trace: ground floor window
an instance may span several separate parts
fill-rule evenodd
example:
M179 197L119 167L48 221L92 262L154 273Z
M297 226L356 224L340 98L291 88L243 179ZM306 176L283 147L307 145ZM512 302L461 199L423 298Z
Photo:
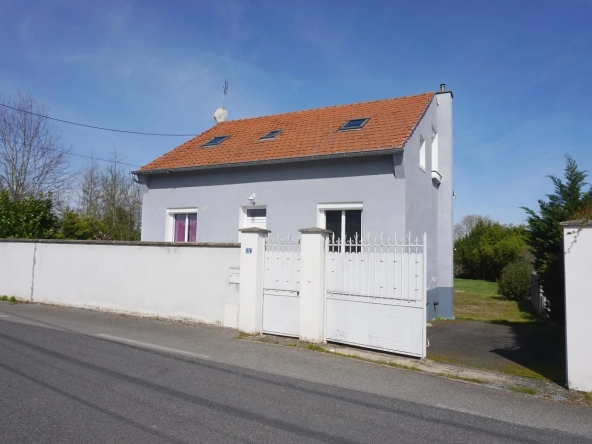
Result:
M167 236L167 240L171 242L177 242L181 243L188 242L196 242L197 234L197 212L193 211L192 212L185 210L168 210Z
M362 212L361 205L355 205L355 208L336 208L332 205L326 208L320 207L324 221L324 228L331 231L336 243L342 244L341 245L332 247L332 251L336 251L355 252L360 250L360 247L349 245L347 244L355 243L356 235L358 240L361 238L362 230Z

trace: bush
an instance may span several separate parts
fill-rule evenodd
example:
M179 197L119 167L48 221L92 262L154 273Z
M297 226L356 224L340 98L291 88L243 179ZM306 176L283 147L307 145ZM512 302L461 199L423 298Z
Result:
M522 258L528 251L526 232L522 226L503 225L489 220L479 220L469 232L455 241L454 262L458 277L483 280L495 281L500 278L502 270L505 266Z
M51 197L49 196L32 196L16 201L11 200L7 191L0 192L0 238L27 239L48 239L55 238L58 220L53 211Z
M530 298L531 286L531 274L533 270L532 266L528 261L520 260L511 263L505 266L502 271L501 276L498 282L498 292L508 299L519 300L527 300Z

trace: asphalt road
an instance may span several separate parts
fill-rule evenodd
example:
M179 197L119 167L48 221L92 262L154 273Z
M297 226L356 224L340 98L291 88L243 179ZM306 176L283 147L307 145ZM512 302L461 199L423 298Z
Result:
M307 351L237 340L233 331L220 328L197 326L34 305L10 305L0 303L0 443L77 443L300 442L422 442L571 443L592 441L592 412L590 408L567 405L459 382Z

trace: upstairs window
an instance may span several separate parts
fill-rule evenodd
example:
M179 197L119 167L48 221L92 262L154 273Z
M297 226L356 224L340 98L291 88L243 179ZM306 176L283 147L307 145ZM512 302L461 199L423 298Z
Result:
M339 129L340 131L347 130L360 129L368 122L369 118L359 118L357 119L352 119L345 122Z
M420 136L420 144L419 159L419 163L420 169L422 169L425 173L426 169L426 161L425 144L425 140L423 136Z
M230 136L226 135L228 136L219 136L215 137L201 146L206 147L216 146L218 145L230 137Z
M274 139L284 131L282 130L273 130L268 133L260 138L260 140L267 140Z
M439 153L438 138L438 134L434 128L432 128L432 142L431 146L432 158L432 168L431 166L432 171L439 171L438 159Z

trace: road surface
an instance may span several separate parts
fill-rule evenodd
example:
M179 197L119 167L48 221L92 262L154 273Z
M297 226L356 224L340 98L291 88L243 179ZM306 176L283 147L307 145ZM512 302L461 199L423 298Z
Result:
M480 386L304 350L238 340L234 331L217 327L191 325L40 305L0 303L0 442L7 443L200 443L261 442L407 443L470 442L571 443L592 441L592 409L553 402Z

